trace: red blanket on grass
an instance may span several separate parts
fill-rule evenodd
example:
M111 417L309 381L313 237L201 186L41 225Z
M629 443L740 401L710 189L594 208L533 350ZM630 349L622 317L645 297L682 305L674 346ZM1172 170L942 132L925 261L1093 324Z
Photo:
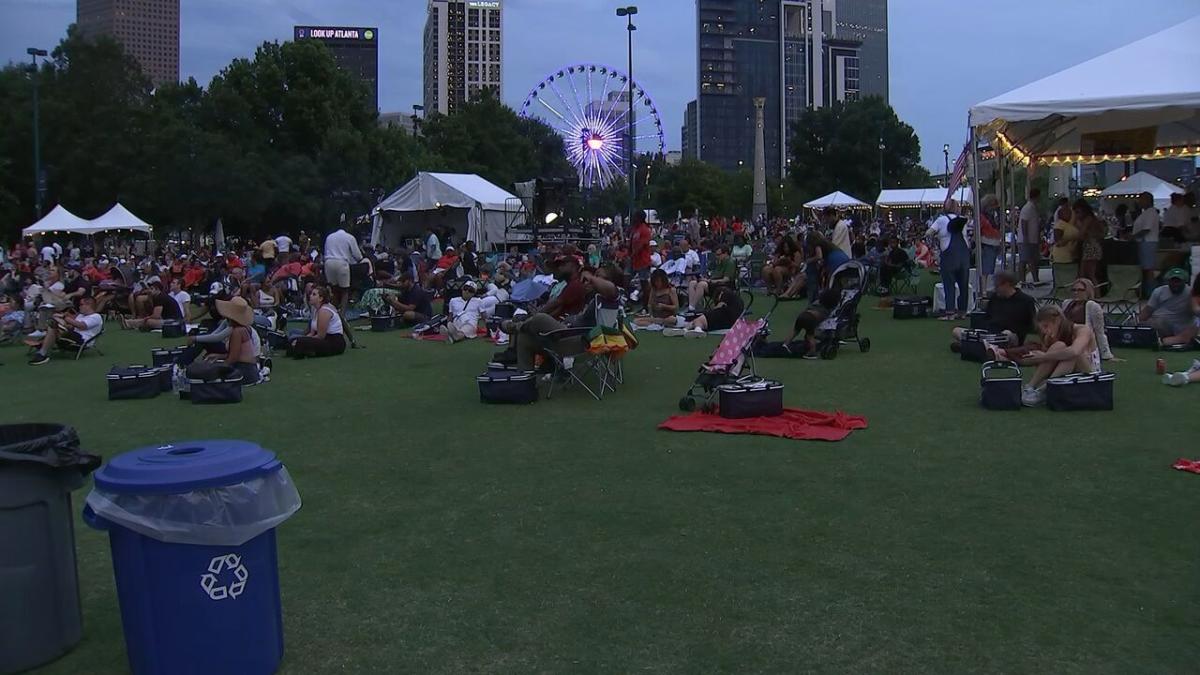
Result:
M785 408L783 414L777 417L762 417L738 419L726 419L716 414L697 412L671 417L659 425L660 429L676 431L703 431L723 433L767 435L800 440L840 441L849 435L851 431L866 428L868 423L865 417L850 415L840 412L829 413L791 408Z

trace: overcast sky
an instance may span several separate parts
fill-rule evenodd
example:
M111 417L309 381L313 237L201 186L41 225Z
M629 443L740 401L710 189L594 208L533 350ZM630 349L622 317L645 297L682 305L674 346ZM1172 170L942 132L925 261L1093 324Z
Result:
M921 138L924 163L935 173L941 173L943 143L963 143L968 106L1200 14L1199 0L889 0L891 101L901 118L913 125ZM408 111L421 100L421 46L426 0L182 0L181 55L183 77L192 76L204 84L235 57L250 56L261 41L290 39L294 24L361 25L380 28L380 107L385 111ZM601 62L624 68L626 53L624 22L613 14L618 0L504 0L504 100L517 109L529 91L550 71L574 62ZM641 0L635 44L635 77L658 104L667 133L668 149L678 149L684 107L696 93L695 0ZM53 48L75 17L75 0L0 0L0 61L24 59L27 46Z

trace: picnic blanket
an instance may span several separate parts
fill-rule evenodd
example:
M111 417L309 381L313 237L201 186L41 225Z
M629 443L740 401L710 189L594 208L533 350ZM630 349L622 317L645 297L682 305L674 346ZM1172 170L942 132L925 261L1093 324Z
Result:
M793 408L784 408L783 414L776 417L764 417L737 419L726 419L715 413L694 412L689 414L672 416L659 425L660 429L675 431L700 431L721 433L767 435L799 440L841 441L853 431L867 428L866 417L851 415L838 411L831 413Z
M1200 474L1200 460L1191 460L1184 458L1180 458L1174 463L1172 468L1183 471Z

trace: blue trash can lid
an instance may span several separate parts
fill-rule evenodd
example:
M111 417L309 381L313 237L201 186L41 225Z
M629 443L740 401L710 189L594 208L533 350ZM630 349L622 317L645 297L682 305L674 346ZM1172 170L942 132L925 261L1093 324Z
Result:
M203 488L228 486L276 471L282 466L274 453L250 442L237 440L197 440L136 449L116 456L94 474L96 487L113 493L172 494Z

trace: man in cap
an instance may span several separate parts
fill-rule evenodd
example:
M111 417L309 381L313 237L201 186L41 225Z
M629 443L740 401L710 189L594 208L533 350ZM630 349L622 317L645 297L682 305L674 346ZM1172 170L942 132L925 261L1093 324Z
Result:
M1169 270L1166 274L1167 285L1155 289L1139 315L1139 320L1153 326L1165 346L1190 344L1197 336L1196 318L1192 308L1192 300L1187 292L1188 273L1177 267Z

